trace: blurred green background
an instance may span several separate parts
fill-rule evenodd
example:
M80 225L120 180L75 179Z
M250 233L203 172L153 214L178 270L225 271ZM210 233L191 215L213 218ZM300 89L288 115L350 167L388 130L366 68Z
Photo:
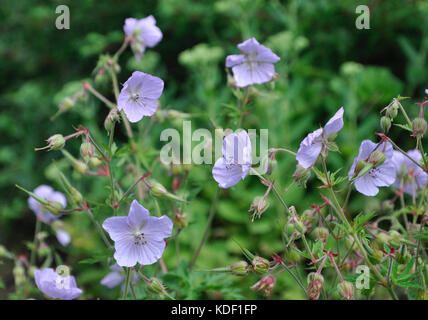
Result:
M140 18L153 14L164 36L160 44L146 53L140 63L135 60L129 48L121 58L119 80L122 84L136 69L164 78L165 90L161 100L162 108L200 114L205 112L220 125L225 123L228 111L222 105L235 101L227 82L224 64L226 55L237 53L236 44L253 36L280 56L281 61L274 66L280 77L273 90L270 86L258 86L259 94L253 99L244 122L245 128L269 128L269 146L296 149L305 135L324 123L341 106L345 106L345 127L336 140L342 153L331 155L330 167L346 173L362 139L375 139L380 110L399 94L420 100L428 83L428 1L379 0L369 1L318 0L284 1L274 0L200 1L178 0L140 1L51 0L39 1L2 0L0 7L0 195L0 243L15 253L29 253L24 243L33 239L35 215L27 208L27 197L13 186L17 183L31 190L43 183L59 188L52 166L53 161L72 177L73 184L92 201L101 203L108 193L106 179L82 178L70 170L59 152L33 152L34 148L43 146L46 138L56 133L70 134L79 123L89 127L99 139L106 139L102 124L108 110L91 96L86 104L77 106L54 121L49 120L64 97L75 92L81 80L90 78L100 53L117 51L123 39L123 24L126 17ZM250 250L266 257L283 250L281 228L285 222L281 208L272 195L268 199L273 203L260 219L251 224L247 211L253 198L266 190L255 177L248 177L245 181L221 193L212 231L198 261L197 270L224 266L243 259L235 240ZM72 266L80 286L85 289L85 298L116 298L119 288L110 291L98 283L108 270L104 263L78 263L95 256L103 246L88 218L79 214L62 218L73 239L70 247L62 248L53 236L49 240L66 263ZM197 272L189 277L183 267L175 268L177 262L175 248L172 242L165 252L166 265L175 272L164 279L172 289L182 290L184 298L260 298L247 288L259 279L254 275L241 279ZM180 235L180 260L189 261L202 235L211 202L217 187L211 175L211 166L193 166L189 179L192 201L187 210L189 225ZM173 126L181 129L181 122L165 120L154 124L143 144L147 151L144 160L154 172L153 176L170 189L172 180L156 159L161 145L159 135L162 129ZM319 203L318 183L314 179L309 182L307 190L293 185L285 199L301 212L311 203ZM283 272L271 298L278 299L303 298L303 294L290 277ZM296 161L287 154L279 154L275 178L283 190L291 181ZM356 212L378 208L382 199L391 194L391 190L382 190L378 198L365 198L353 192L351 206ZM13 265L6 261L0 267L0 299L15 291L11 270ZM355 7L366 3L371 9L370 30L357 30ZM70 30L57 30L55 9L61 3L70 7ZM413 144L396 127L391 134L405 150ZM418 107L406 100L404 104L411 117L417 116ZM204 119L193 119L192 127L210 128L209 122ZM100 222L111 213L101 205L95 216ZM172 215L172 205L167 202L160 202L163 213ZM122 127L117 137L119 148L127 141ZM113 100L110 85L98 90ZM66 147L77 156L79 144L73 142ZM142 133L149 124L146 118L137 126ZM124 178L121 183L128 187L133 180ZM151 202L142 203L152 209ZM10 298L21 297L13 293Z

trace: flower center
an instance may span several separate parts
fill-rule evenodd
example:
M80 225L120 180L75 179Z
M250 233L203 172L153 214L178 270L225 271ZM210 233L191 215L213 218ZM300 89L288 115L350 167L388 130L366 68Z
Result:
M144 233L140 233L135 235L134 236L134 244L136 245L140 245L140 246L148 244L147 243L147 241L146 241Z

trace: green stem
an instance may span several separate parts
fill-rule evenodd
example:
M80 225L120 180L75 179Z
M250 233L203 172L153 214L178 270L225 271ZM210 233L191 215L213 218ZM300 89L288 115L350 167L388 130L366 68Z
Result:
M131 270L128 266L126 269L126 270L125 287L123 293L122 299L125 300L127 300L126 299L128 292L131 276Z
M36 261L36 256L37 240L37 236L40 231L41 225L41 223L38 217L36 217L35 231L34 233L33 246L31 251L31 255L30 262L31 266L35 266L34 265Z
M202 248L207 238L216 210L217 203L219 198L219 194L220 192L218 188L217 190L214 197L210 210L206 227L202 238L199 244L191 263L189 269L191 271L195 264Z

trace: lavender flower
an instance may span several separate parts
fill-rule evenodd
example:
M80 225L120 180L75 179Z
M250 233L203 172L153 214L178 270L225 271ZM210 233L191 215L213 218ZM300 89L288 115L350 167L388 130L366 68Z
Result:
M139 263L142 265L149 265L154 263L160 259L162 255L166 245L163 239L171 236L173 226L172 222L167 216L157 217L150 216L148 211L135 200L131 204L128 216L114 217L109 218L104 221L103 227L109 234L113 241L115 241L115 249L114 258L119 266L127 267L131 267Z
M422 169L409 159L401 153L397 151L393 151L393 155L392 159L395 166L397 172L397 176L393 186L400 188L402 187L405 192L416 197L416 190L425 186L428 179L428 175ZM420 162L422 159L421 153L415 149L407 152L408 156L415 160L415 161Z
M151 48L157 45L161 40L163 36L161 31L156 25L156 19L151 15L147 17L139 20L132 18L128 18L125 20L124 31L127 37L131 38L131 47L137 60L140 60L147 46Z
M393 150L392 145L388 142L375 143L369 140L364 140L361 144L358 155L354 160L353 164L348 174L349 176L349 180L357 176L354 182L357 191L367 196L375 196L379 191L378 187L384 187L392 185L396 178L396 171L394 163L392 160L393 154ZM358 175L362 175L359 178Z
M113 270L103 278L100 283L105 286L111 289L117 286L123 282L125 278L123 274L123 268L118 265L119 264L115 264L111 266L110 265L110 270ZM134 275L134 279L132 279L132 283L133 283L137 282L138 278L137 274L135 272ZM122 285L122 291L124 288L124 282Z
M269 49L262 45L253 37L237 45L242 54L238 55L229 55L226 59L226 68L232 68L233 75L238 87L245 87L254 84L261 84L270 81L275 74L274 67L274 63L278 62L281 59Z
M164 82L159 78L136 70L129 79L125 82L118 99L118 110L124 110L126 116L130 122L138 122L145 116L152 116L155 112L158 106L158 102L157 99L161 96L164 86Z
M247 132L243 130L237 134L231 134L224 138L222 149L222 157L215 162L212 172L215 181L218 182L220 188L228 188L238 183L240 180L245 178L251 166L251 155L252 151L251 142Z
M428 95L428 89L425 89L425 94Z
M332 143L331 141L335 136L343 127L343 118L344 110L342 106L331 119L327 123L324 128L320 128L309 134L305 138L301 143L298 151L296 156L296 160L298 161L299 165L306 169L311 168L318 158L322 150L323 146L329 147Z
M67 203L66 197L60 192L54 191L52 187L45 185L41 185L33 191L35 195L43 199L60 203L64 208ZM30 197L28 200L28 204L31 210L36 214L37 218L46 223L49 223L54 220L60 217L60 215L54 215L51 213L41 204L34 198Z
M45 294L50 297L57 299L70 300L78 298L82 294L82 290L78 288L74 276L68 276L64 277L55 272L52 268L47 268L42 270L34 270L34 276L37 287Z
M66 231L58 228L56 231L56 235L57 239L61 244L61 245L66 246L71 242L71 238L70 234Z

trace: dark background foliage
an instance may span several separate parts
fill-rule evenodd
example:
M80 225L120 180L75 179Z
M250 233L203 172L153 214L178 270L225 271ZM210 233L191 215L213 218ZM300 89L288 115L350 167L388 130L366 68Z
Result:
M379 130L379 111L399 94L420 99L427 84L428 22L428 1L351 1L333 0L289 1L269 0L207 1L173 0L147 1L115 1L73 0L19 1L3 0L0 7L0 141L0 244L17 253L26 251L25 242L33 240L34 216L27 207L26 196L14 187L15 182L31 190L41 184L51 184L58 187L48 169L52 162L61 158L59 153L34 152L34 148L43 145L46 138L56 133L70 134L75 126L82 123L103 134L102 124L107 112L96 100L90 99L87 106L79 106L53 121L48 120L55 113L62 98L79 86L79 81L90 77L100 52L115 52L123 39L124 18L154 15L164 35L161 44L147 52L141 63L137 63L128 49L121 59L122 70L118 77L122 84L136 68L154 74L165 80L165 92L161 100L163 108L207 114L221 126L226 116L222 104L235 101L227 85L224 63L225 55L237 53L236 44L253 36L282 57L275 70L281 75L273 91L262 86L258 89L264 93L255 98L245 124L250 128L269 128L269 146L296 149L302 138L324 122L341 106L345 107L345 128L337 139L342 154L334 154L330 160L332 167L346 173L362 139L375 139L374 132ZM274 204L261 219L251 224L247 211L253 197L265 191L253 177L222 194L211 236L200 257L200 269L224 266L240 259L240 252L234 239L254 252L268 256L282 248L280 229L276 226L281 216L280 206L271 199ZM88 288L87 297L115 297L97 284L108 268L77 263L93 254L102 245L95 235L85 237L75 229L90 233L90 224L73 217L64 219L73 235L72 249L59 249L70 264L77 264L75 268L83 287ZM216 188L207 165L193 168L191 175L191 188L197 196L189 207L190 226L182 234L182 259L189 260L206 221L209 205ZM285 198L303 212L309 203L320 201L316 184L309 183L308 190L292 187ZM289 185L296 161L286 155L279 155L276 177L282 187ZM104 199L106 194L105 183L74 177L76 184L92 199ZM301 292L285 274L275 291L276 298L302 298ZM59 31L55 27L55 7L60 4L69 5L71 15L71 29ZM360 4L367 4L371 11L370 30L356 30L355 25L355 7ZM206 284L207 291L189 290L187 297L236 297L237 293ZM380 199L364 198L354 193L351 205L357 211L379 208ZM9 264L0 265L0 274L7 289L0 289L0 297L15 290ZM159 134L161 129L172 125L167 123L153 128L146 144L160 148ZM249 298L248 286L258 280L254 277L226 285L243 289L238 293ZM154 171L159 179L170 188L170 180L158 165ZM413 143L410 138L402 138L394 128L391 135L402 143L404 149ZM175 263L175 252L171 247L166 253L166 262L173 267ZM419 111L413 103L403 102L412 117ZM191 124L195 127L208 127L207 121L198 118ZM111 99L113 94L108 86L100 90ZM126 141L123 132L118 132L118 144ZM380 198L387 196L392 191L382 190ZM70 146L77 155L78 143ZM179 275L191 282L188 275ZM100 213L99 220L107 214ZM147 161L156 159L148 156Z

